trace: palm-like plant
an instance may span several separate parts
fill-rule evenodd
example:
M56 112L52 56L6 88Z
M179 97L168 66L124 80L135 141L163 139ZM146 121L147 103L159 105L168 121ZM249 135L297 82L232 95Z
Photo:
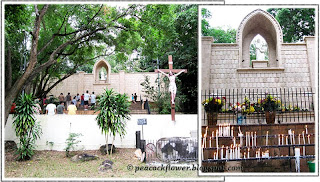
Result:
M114 141L116 134L119 134L121 138L126 134L125 128L126 126L126 120L130 120L130 109L129 111L130 104L129 97L125 94L121 94L114 92L111 88L110 90L106 89L99 99L98 102L99 103L96 109L96 111L100 111L96 118L99 127L106 138L106 147L108 152L108 136L109 134L113 136L113 139L111 149L111 154Z
M18 156L18 160L29 160L33 156L34 152L33 153L35 142L40 136L42 133L40 126L36 121L34 117L34 108L36 108L36 105L33 98L32 94L21 94L18 98L16 104L13 126L15 127L16 136L18 137L20 141L19 146L17 152Z

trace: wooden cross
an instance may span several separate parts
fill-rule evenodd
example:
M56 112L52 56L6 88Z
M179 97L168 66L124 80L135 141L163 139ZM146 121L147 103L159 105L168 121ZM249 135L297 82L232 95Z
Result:
M160 69L161 71L165 73L169 73L171 71L173 73L177 73L183 70L185 70L184 73L187 73L187 69L173 69L173 64L172 55L169 55L168 58L169 69ZM175 106L176 105L172 104L172 100L170 101L171 105L171 115L172 121L175 121ZM155 70L155 72L160 72L157 70ZM172 99L171 96L170 98Z

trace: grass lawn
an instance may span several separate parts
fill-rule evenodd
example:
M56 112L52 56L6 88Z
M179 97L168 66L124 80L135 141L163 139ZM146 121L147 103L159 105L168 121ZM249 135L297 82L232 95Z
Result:
M141 178L182 178L180 177L189 178L197 178L197 170L191 171L142 171L128 170L127 167L130 164L134 166L146 166L146 164L139 161L135 158L134 153L135 149L117 149L117 152L110 156L102 156L99 151L83 151L86 153L99 156L98 160L83 162L72 162L69 158L65 157L65 152L57 151L35 151L35 154L32 159L33 160L20 162L15 160L15 157L12 152L5 152L5 177L8 178ZM107 159L108 159L114 162L113 169L101 173L98 169L101 163Z

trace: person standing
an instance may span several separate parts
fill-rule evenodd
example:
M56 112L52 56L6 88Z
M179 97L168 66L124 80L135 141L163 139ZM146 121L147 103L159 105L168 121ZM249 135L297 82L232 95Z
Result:
M77 102L76 98L77 98L75 95L72 101L72 102L76 107Z
M62 92L58 97L59 101L59 103L64 102L65 102L65 98Z
M135 103L134 96L132 93L132 103Z
M84 108L84 94L82 94L81 97L81 107Z
M57 107L57 114L64 114L65 106L64 107L64 102L62 101L60 101L60 103Z
M68 95L66 97L66 104L67 102L66 107L68 107L71 103L71 96L69 92Z
M90 95L88 89L84 95L84 107L85 109L83 110L88 110L88 107Z
M50 102L46 107L46 114L51 115L55 115L56 113L56 105L52 103L52 101L50 101Z
M77 104L76 102L76 107L79 108L81 99L79 94L78 92L76 98Z
M67 109L68 111L68 115L76 115L77 108L76 107L72 101L71 103L68 107Z
M91 106L94 110L95 107L96 101L96 96L93 91L91 97L90 95L91 101Z
M137 95L138 94L134 93L134 98L135 104L137 101Z

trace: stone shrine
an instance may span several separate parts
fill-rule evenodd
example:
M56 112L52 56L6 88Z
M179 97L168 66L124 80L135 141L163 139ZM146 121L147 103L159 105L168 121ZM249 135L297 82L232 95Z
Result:
M66 93L70 92L72 96L75 96L78 92L80 95L88 90L90 94L94 91L97 96L103 93L104 89L109 88L107 89L113 88L115 92L123 93L127 93L131 100L130 95L136 93L138 96L138 100L140 100L139 96L141 95L145 101L144 93L142 91L143 88L140 84L145 80L145 76L149 76L151 84L155 84L155 81L158 77L158 73L152 72L144 72L126 73L125 71L121 71L118 73L111 73L111 66L107 61L103 60L98 60L94 65L93 69L93 73L86 73L82 71L76 73L63 81L51 90L50 95L58 96L60 93L64 93L66 96ZM106 76L102 70L103 67L106 71Z

